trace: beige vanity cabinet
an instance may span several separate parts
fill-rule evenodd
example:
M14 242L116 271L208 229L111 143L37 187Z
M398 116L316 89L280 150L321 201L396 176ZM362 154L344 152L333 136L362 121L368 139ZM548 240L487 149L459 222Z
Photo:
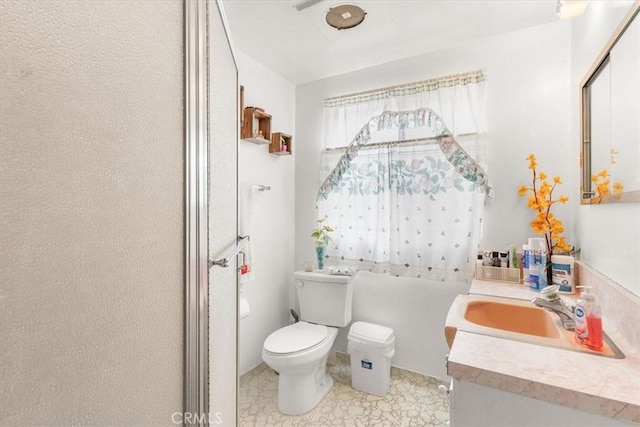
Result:
M454 378L450 395L450 427L459 427L534 426L553 426L574 427L597 426L630 426L627 422L606 417L543 401L530 397Z

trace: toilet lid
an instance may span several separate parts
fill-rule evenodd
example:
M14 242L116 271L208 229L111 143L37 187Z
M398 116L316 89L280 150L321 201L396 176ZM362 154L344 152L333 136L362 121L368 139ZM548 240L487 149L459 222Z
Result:
M301 351L314 346L323 341L327 335L327 326L312 324L305 322L298 322L282 328L269 335L265 341L264 345L264 349L272 353L280 354L291 353Z

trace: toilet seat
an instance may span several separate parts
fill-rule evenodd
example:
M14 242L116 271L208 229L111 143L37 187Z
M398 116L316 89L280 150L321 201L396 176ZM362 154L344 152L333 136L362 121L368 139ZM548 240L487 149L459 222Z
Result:
M274 332L268 336L264 343L264 350L274 354L281 354L281 355L299 352L308 349L317 345L325 340L327 336L327 326L314 324L301 321L282 328Z

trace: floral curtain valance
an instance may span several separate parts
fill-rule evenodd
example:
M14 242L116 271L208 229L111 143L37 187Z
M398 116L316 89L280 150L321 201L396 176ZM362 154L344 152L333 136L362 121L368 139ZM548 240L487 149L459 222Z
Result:
M458 174L468 181L474 183L476 190L483 192L487 196L491 196L491 188L488 183L487 175L481 166L470 156L464 150L453 137L438 115L429 108L424 108L413 111L405 112L385 112L371 119L361 129L346 149L335 167L326 178L320 187L318 194L318 199L326 199L330 192L340 189L343 177L350 169L350 164L357 155L360 149L370 141L374 132L386 129L403 129L421 127L426 127L434 137L444 156L453 166ZM403 141L397 141L399 145Z
M345 191L351 196L377 195L390 187L395 189L399 195L428 195L431 200L435 201L438 193L450 190L465 191L476 191L475 182L467 180L457 173L449 161L439 156L423 152L419 148L421 144L402 143L396 144L376 145L372 151L374 158L372 159L368 149L363 148L361 154L356 161L351 161L342 176L338 184L332 188L330 192L341 192ZM387 150L386 158L382 159L379 151ZM330 156L323 156L323 161L330 162ZM433 144L424 144L433 152ZM403 154L413 152L413 156Z

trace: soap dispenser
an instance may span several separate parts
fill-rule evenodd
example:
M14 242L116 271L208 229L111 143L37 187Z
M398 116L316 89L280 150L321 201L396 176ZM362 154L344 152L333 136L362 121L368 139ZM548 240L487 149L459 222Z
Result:
M600 309L595 296L591 291L592 286L577 286L584 290L576 302L575 315L575 333L576 341L592 349L599 350L603 348L603 339L602 322Z

